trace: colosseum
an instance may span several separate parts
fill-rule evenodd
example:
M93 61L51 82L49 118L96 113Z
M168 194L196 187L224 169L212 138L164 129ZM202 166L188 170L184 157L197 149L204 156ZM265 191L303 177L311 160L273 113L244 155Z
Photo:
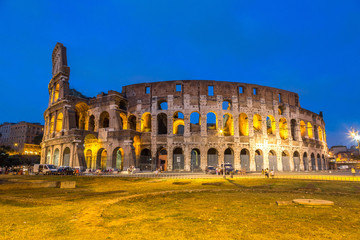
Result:
M109 90L94 97L86 97L74 89L69 88L70 69L67 65L66 49L61 43L57 43L53 51L52 58L53 65L52 78L48 86L49 92L49 104L44 114L45 128L42 145L41 162L84 169L114 169L125 170L132 165L143 171L149 171L159 168L166 171L202 171L208 166L217 166L224 162L232 164L236 170L257 171L267 168L277 171L298 171L323 170L328 168L328 149L326 141L325 126L322 113L317 114L300 107L298 94L279 89L246 83L203 80L181 80L145 83L123 86L121 92Z

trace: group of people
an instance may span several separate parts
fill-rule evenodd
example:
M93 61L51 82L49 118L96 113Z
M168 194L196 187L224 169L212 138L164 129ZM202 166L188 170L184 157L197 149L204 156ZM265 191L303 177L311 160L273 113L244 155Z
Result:
M265 178L269 178L271 175L271 178L274 178L275 174L274 169L270 171L267 167L264 171L264 169L262 169L262 174L266 175L265 176Z

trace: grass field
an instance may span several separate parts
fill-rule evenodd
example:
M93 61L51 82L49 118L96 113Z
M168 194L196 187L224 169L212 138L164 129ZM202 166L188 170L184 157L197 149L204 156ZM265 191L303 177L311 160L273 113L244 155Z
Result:
M0 190L0 239L6 239L360 239L360 184L356 182L348 182L269 179L239 179L235 180L213 179L137 179L94 177L21 176L1 176L0 180L4 184L7 180L16 178L32 180L76 180L77 189L44 188L20 190L16 189ZM296 198L314 198L334 201L335 205L329 208L310 208L297 205L277 206L276 200L288 201Z

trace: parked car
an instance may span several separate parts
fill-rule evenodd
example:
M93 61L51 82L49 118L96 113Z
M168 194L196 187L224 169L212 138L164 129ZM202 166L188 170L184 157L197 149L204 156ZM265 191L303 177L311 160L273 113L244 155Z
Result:
M74 173L74 169L70 168L72 167L64 166L62 166L58 168L57 171L57 175L73 175Z
M44 174L49 175L55 174L57 173L57 169L54 165L48 164L35 164L34 167L33 171L36 175L40 174Z
M234 172L234 168L233 168L232 164L228 163L225 163L225 174L231 174L229 173ZM221 164L220 174L223 174L223 164Z
M205 172L207 174L216 174L216 167L212 166L207 166Z

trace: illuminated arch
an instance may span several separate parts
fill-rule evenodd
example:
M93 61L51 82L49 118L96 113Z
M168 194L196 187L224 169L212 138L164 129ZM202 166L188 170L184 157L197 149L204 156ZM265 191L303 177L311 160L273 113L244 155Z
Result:
M84 130L88 130L88 124L86 124L87 113L89 109L89 107L86 103L82 102L80 102L75 105L75 109L76 123L77 128Z
M54 131L54 127L55 117L53 114L50 121L50 133L53 133Z
M262 125L262 119L260 115L258 114L254 114L253 119L253 125L254 131L261 131Z
M151 132L151 120L152 122L151 114L149 112L145 112L142 116L141 121L141 132Z
M234 134L234 129L233 118L231 114L227 113L224 115L223 116L223 128L224 136L233 136Z
M245 113L241 113L239 117L239 130L240 136L249 136L249 124L247 115Z
M121 122L120 126L121 130L126 130L128 125L127 120L127 118L125 114L124 113L120 113L120 120Z
M284 140L288 139L288 131L287 120L284 118L280 118L279 123L279 128L280 138Z
M124 152L122 148L118 147L114 149L113 154L112 164L112 168L120 170L123 170L124 154Z
M308 137L313 139L314 137L312 124L309 122L307 123Z
M323 141L323 132L321 127L319 125L318 128L319 141Z
M179 135L183 135L184 133L184 126L185 128L184 119L184 114L182 112L178 111L174 113L173 118L173 134Z
M91 149L88 149L86 152L85 156L85 160L86 162L87 168L92 168L92 153Z
M267 134L271 135L275 135L276 133L276 122L274 116L270 115L268 115L266 119L267 133Z
M56 102L58 100L59 96L59 83L57 84L56 85L54 93L54 102Z
M60 132L62 130L63 122L63 114L61 113L59 113L57 117L56 124L56 132Z
M303 139L306 135L306 125L304 121L302 119L300 122L300 130L301 136Z

